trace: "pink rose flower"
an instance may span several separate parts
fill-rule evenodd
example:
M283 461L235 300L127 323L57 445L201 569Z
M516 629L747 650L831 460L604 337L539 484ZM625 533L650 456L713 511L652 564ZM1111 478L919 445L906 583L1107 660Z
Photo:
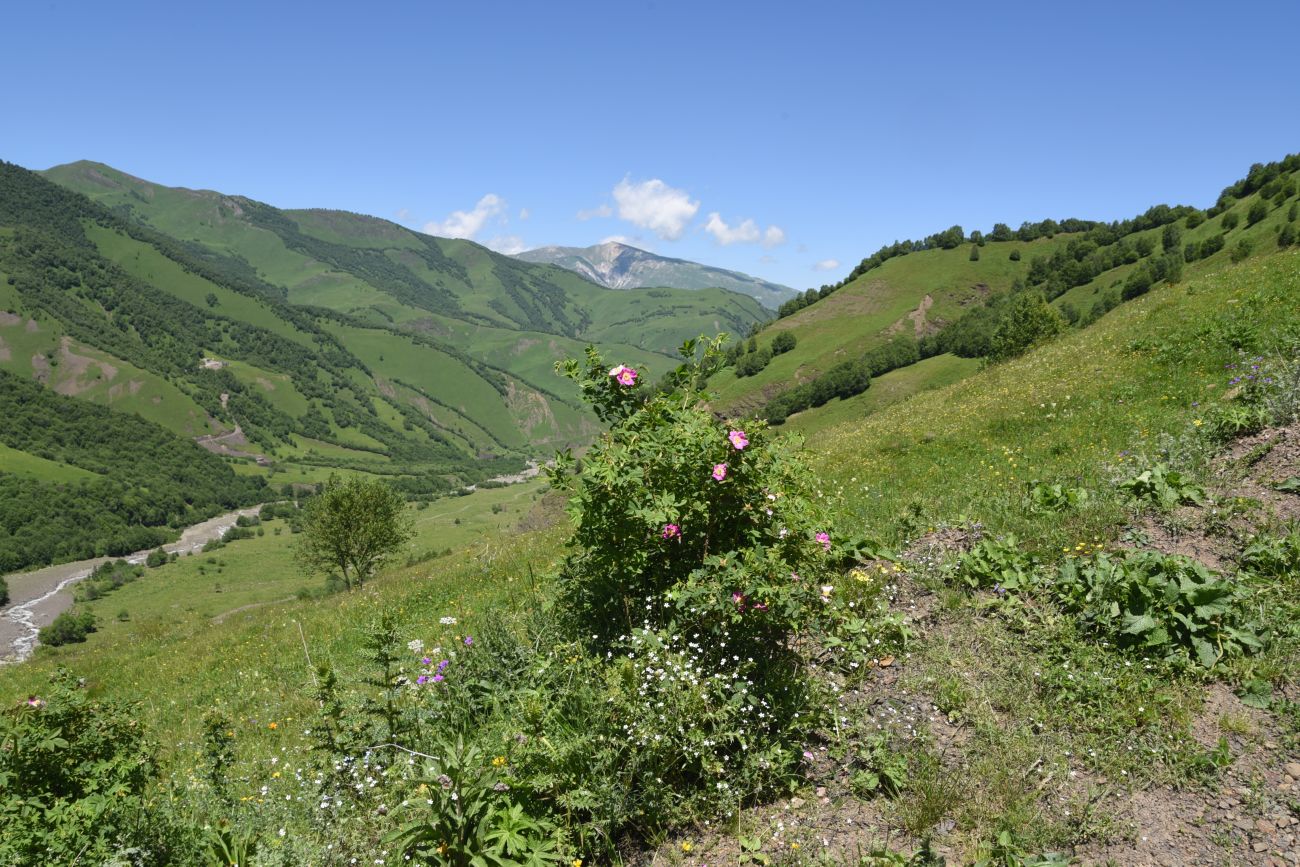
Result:
M741 430L733 430L728 433L728 438L730 442L736 450L743 450L749 443L746 433Z
M718 463L713 466L712 471L712 478L716 481L721 481L725 479L727 475L728 467L726 463Z
M673 538L680 539L681 535L681 530L678 524L670 523L665 525L662 530L661 536L664 540L675 539Z
M815 540L822 545L825 551L830 551L832 544L828 533L820 532L815 535Z
M623 365L619 365L609 370L609 376L613 377L619 384L626 387L635 385L639 373L633 368Z

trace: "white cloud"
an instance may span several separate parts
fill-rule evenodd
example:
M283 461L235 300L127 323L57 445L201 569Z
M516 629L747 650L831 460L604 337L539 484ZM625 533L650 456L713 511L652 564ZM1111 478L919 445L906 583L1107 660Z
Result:
M518 217L521 221L525 221L529 219L531 215L531 213L529 209L525 207L520 209Z
M786 239L784 230L775 225L769 225L764 231L751 219L747 219L735 225L730 225L723 220L718 212L711 212L704 227L705 231L713 235L718 244L725 246L737 243L752 243L761 242L764 247L769 249L783 244Z
M522 238L516 235L495 236L484 243L486 247L507 255L514 255L528 249Z
M826 259L818 262L812 266L812 270L817 271L830 271L840 267L840 262L835 259Z
M590 209L579 210L576 215L577 219L581 221L586 221L596 217L604 218L611 216L613 212L611 207L607 204L601 204L600 206Z
M628 245L632 245L633 239L624 235L613 235L603 238L597 242L598 245L602 245L608 243L616 243Z
M672 188L659 179L634 183L625 178L613 189L613 196L618 206L618 216L639 227L651 230L664 240L675 240L681 237L687 225L699 210L700 202L691 200L687 191Z
M451 238L472 239L490 218L501 213L507 204L502 198L491 192L482 197L471 211L455 211L441 222L434 221L425 224L423 231L428 234Z
M752 219L747 219L734 226L729 226L720 216L719 212L711 212L704 227L705 231L713 235L718 244L725 246L736 243L752 243L758 241L762 234Z

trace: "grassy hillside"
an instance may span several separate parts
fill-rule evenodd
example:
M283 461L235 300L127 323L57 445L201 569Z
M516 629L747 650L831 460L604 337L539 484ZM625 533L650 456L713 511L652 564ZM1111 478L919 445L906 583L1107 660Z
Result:
M758 411L795 385L811 382L835 367L858 359L889 342L915 338L921 358L950 352L974 359L989 354L989 340L1016 295L1026 292L1043 294L1073 327L1090 322L1154 284L1217 270L1228 262L1270 253L1296 243L1300 157L1289 157L1280 163L1253 166L1248 177L1227 188L1209 210L1158 205L1132 220L1109 224L1080 221L1050 221L966 236L958 227L920 242L897 244L866 260L842 283L825 287L782 307L782 317L766 326L756 342L760 352L782 333L793 337L796 345L750 375L741 361L715 377L712 384L724 408ZM940 374L935 383L947 382L953 369L950 365L926 365L906 376L921 388L928 369ZM809 414L845 418L853 409L812 409ZM873 410L885 402L883 398L854 400L861 410ZM815 419L801 424L825 425Z
M227 815L266 852L308 858L333 848L373 854L373 841L413 814L388 807L427 789L381 759L365 769L374 781L339 805L339 821L320 815L311 744L322 723L313 663L329 659L351 709L369 695L365 624L386 613L402 643L417 638L471 666L466 634L500 661L479 670L498 677L461 732L481 747L480 765L500 754L512 792L545 792L546 780L530 775L540 751L577 769L583 801L533 795L528 810L554 819L564 858L619 862L635 851L676 863L715 863L760 854L779 863L901 863L922 845L963 865L996 854L1006 864L1069 863L1076 858L1123 863L1250 862L1257 852L1283 852L1293 806L1282 766L1296 757L1297 571L1267 572L1249 545L1294 539L1295 500L1267 486L1298 472L1294 420L1300 397L1283 389L1280 365L1300 363L1300 250L1236 263L1151 290L1091 324L1005 363L970 371L950 357L926 360L935 378L965 375L959 382L925 391L891 373L900 401L830 427L810 426L807 452L838 521L833 543L862 531L900 553L834 580L833 600L880 587L887 614L861 609L856 627L868 637L864 656L840 644L816 671L831 704L787 784L758 805L725 792L665 837L604 839L578 817L614 804L612 782L581 775L609 747L568 704L590 689L612 701L635 669L588 657L581 643L550 639L537 650L511 643L555 593L545 574L561 555L564 526L523 535L495 531L446 558L392 569L361 594L286 601L300 587L284 559L285 530L169 566L95 604L105 626L84 645L44 651L23 667L0 670L0 689L12 696L42 695L58 665L85 673L96 698L142 698L137 717L161 740L165 774L157 791L177 819L192 824ZM1135 548L1163 557L1191 551L1251 593L1248 615L1267 643L1259 652L1231 654L1208 671L1158 646L1128 649L1065 606L1056 588L1057 567ZM1205 489L1213 505L1166 508L1129 496L1117 483L1163 460ZM231 809L208 778L203 713L212 706L229 716L234 765L229 770ZM1243 359L1273 372L1271 388L1247 394L1228 381ZM1291 413L1283 428L1258 430L1281 415L1233 428L1240 410L1267 405ZM1000 578L983 584L970 548L987 540ZM1034 494L1036 481L1087 492L1059 505ZM911 637L899 648L879 626L888 613L902 618ZM708 708L689 704L659 711L702 723ZM494 520L479 495L446 503ZM402 742L422 752L438 749L415 732ZM433 509L428 539L453 515ZM1054 862L1030 857L1047 850L1067 853ZM161 580L175 595L146 592Z

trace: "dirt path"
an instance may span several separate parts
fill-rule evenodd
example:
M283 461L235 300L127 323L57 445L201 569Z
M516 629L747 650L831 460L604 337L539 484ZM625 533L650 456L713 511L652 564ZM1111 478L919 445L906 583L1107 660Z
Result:
M10 591L11 604L0 611L0 665L19 662L30 656L36 644L39 630L72 605L73 597L69 587L88 576L95 567L113 558L98 558L52 566L6 576ZM199 550L209 541L221 537L234 526L238 517L257 515L260 505L218 516L185 529L178 541L163 546L166 551L181 554ZM146 550L122 558L134 563L142 563L150 552Z
M212 625L219 625L228 618L234 615L242 612L259 608L265 606L290 602L297 598L296 596L288 596L278 599L246 604L220 613L214 616L210 621Z

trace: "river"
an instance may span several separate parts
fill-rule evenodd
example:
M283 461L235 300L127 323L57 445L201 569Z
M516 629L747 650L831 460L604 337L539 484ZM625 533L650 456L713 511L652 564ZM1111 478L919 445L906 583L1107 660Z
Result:
M10 605L0 610L0 665L21 662L30 656L36 646L39 629L49 623L74 603L70 586L89 576L95 567L114 558L97 558L45 567L40 569L5 576L10 592ZM256 515L262 507L256 506L221 515L185 529L178 541L163 546L166 551L181 554L198 551L208 542L221 537L234 526L239 517ZM137 564L143 563L150 552L146 550L121 558Z

